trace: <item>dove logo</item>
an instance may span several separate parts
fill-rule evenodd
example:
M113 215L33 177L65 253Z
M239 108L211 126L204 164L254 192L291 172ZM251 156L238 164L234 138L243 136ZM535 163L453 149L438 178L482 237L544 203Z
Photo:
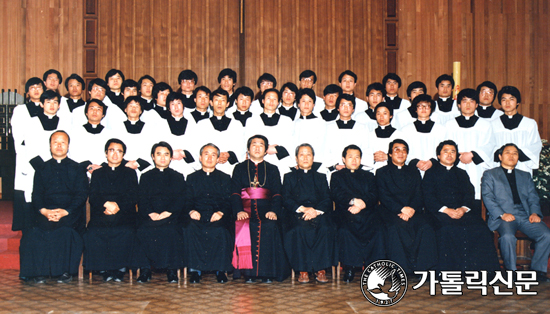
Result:
M393 261L389 260L378 260L367 266L361 276L361 290L365 298L374 305L386 307L391 306L399 302L404 296L407 290L407 278L405 273L401 266Z

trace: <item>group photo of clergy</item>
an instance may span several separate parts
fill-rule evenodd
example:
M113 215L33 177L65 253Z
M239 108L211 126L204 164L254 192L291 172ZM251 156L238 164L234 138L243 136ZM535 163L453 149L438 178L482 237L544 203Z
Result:
M540 282L548 281L547 268L550 251L550 231L544 222L531 173L538 168L542 144L536 121L517 112L522 100L519 88L484 81L474 88L463 88L453 100L454 80L451 75L443 74L429 82L414 81L405 88L397 74L391 73L368 85L365 96L355 93L357 75L349 69L343 72L317 96L313 89L318 77L311 69L301 72L297 82L280 83L270 72L259 76L256 87L236 86L237 72L228 68L219 71L217 87L200 86L196 72L188 69L179 72L177 89L146 74L137 80L127 79L122 71L112 68L104 77L88 81L74 73L66 77L54 68L25 82L26 103L15 107L10 123L16 154L13 230L21 230L20 259L20 278L26 282L42 283L51 280L66 284L76 275L83 255L82 266L107 281L122 282L129 270L139 270L138 282L147 283L155 273L165 273L168 283L178 282L178 270L187 268L190 283L200 283L204 274L214 274L219 283L228 282L228 275L245 283L283 281L294 271L300 283L328 281L326 271L336 266L343 269L342 281L351 283L362 268L377 260L389 259L398 263L411 280L417 280L415 270L458 271L483 270L492 279L501 268L492 233L497 230L504 270L516 270L516 230L520 230L535 242L531 267ZM427 84L435 84L437 95L427 95ZM58 93L61 83L68 92L64 97ZM487 212L486 222L482 216L483 204Z

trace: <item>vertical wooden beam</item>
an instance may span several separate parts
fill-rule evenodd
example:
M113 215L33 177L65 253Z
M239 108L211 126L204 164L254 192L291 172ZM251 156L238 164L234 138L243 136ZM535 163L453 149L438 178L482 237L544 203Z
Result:
M385 28L384 26L385 56L385 73L393 72L393 73L397 72L397 55L399 47L398 46L398 26L399 18L398 20L397 0L386 0L384 20Z

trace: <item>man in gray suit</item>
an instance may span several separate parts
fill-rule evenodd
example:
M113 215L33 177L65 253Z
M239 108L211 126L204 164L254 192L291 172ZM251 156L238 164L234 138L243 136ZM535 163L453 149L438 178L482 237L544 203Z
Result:
M499 243L505 267L509 270L516 270L516 241L515 232L519 230L535 241L535 250L530 269L537 271L537 281L542 282L550 281L546 276L548 259L550 252L550 230L541 219L542 215L539 200L531 175L527 172L515 169L521 152L515 144L506 144L497 151L501 166L484 172L482 179L482 197L488 212L488 225L491 230L496 230L500 233Z

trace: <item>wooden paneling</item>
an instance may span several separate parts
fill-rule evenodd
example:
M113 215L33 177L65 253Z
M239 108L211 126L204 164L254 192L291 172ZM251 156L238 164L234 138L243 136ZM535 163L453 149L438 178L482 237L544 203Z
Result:
M181 0L123 0L119 1L99 1L98 6L98 76L102 78L109 69L114 68L121 69L127 78L137 80L146 73L152 76L159 82L164 80L176 90L179 86L177 80L179 72L185 69L191 69L198 74L198 85L206 85L212 88L218 87L217 76L221 68L230 67L239 73L239 16L240 0L209 0L205 1Z
M20 1L2 1L0 5L0 26L2 30L0 34L1 55L0 60L0 88L5 89L17 89L20 94L24 93L24 85L26 81L25 72L25 9Z

